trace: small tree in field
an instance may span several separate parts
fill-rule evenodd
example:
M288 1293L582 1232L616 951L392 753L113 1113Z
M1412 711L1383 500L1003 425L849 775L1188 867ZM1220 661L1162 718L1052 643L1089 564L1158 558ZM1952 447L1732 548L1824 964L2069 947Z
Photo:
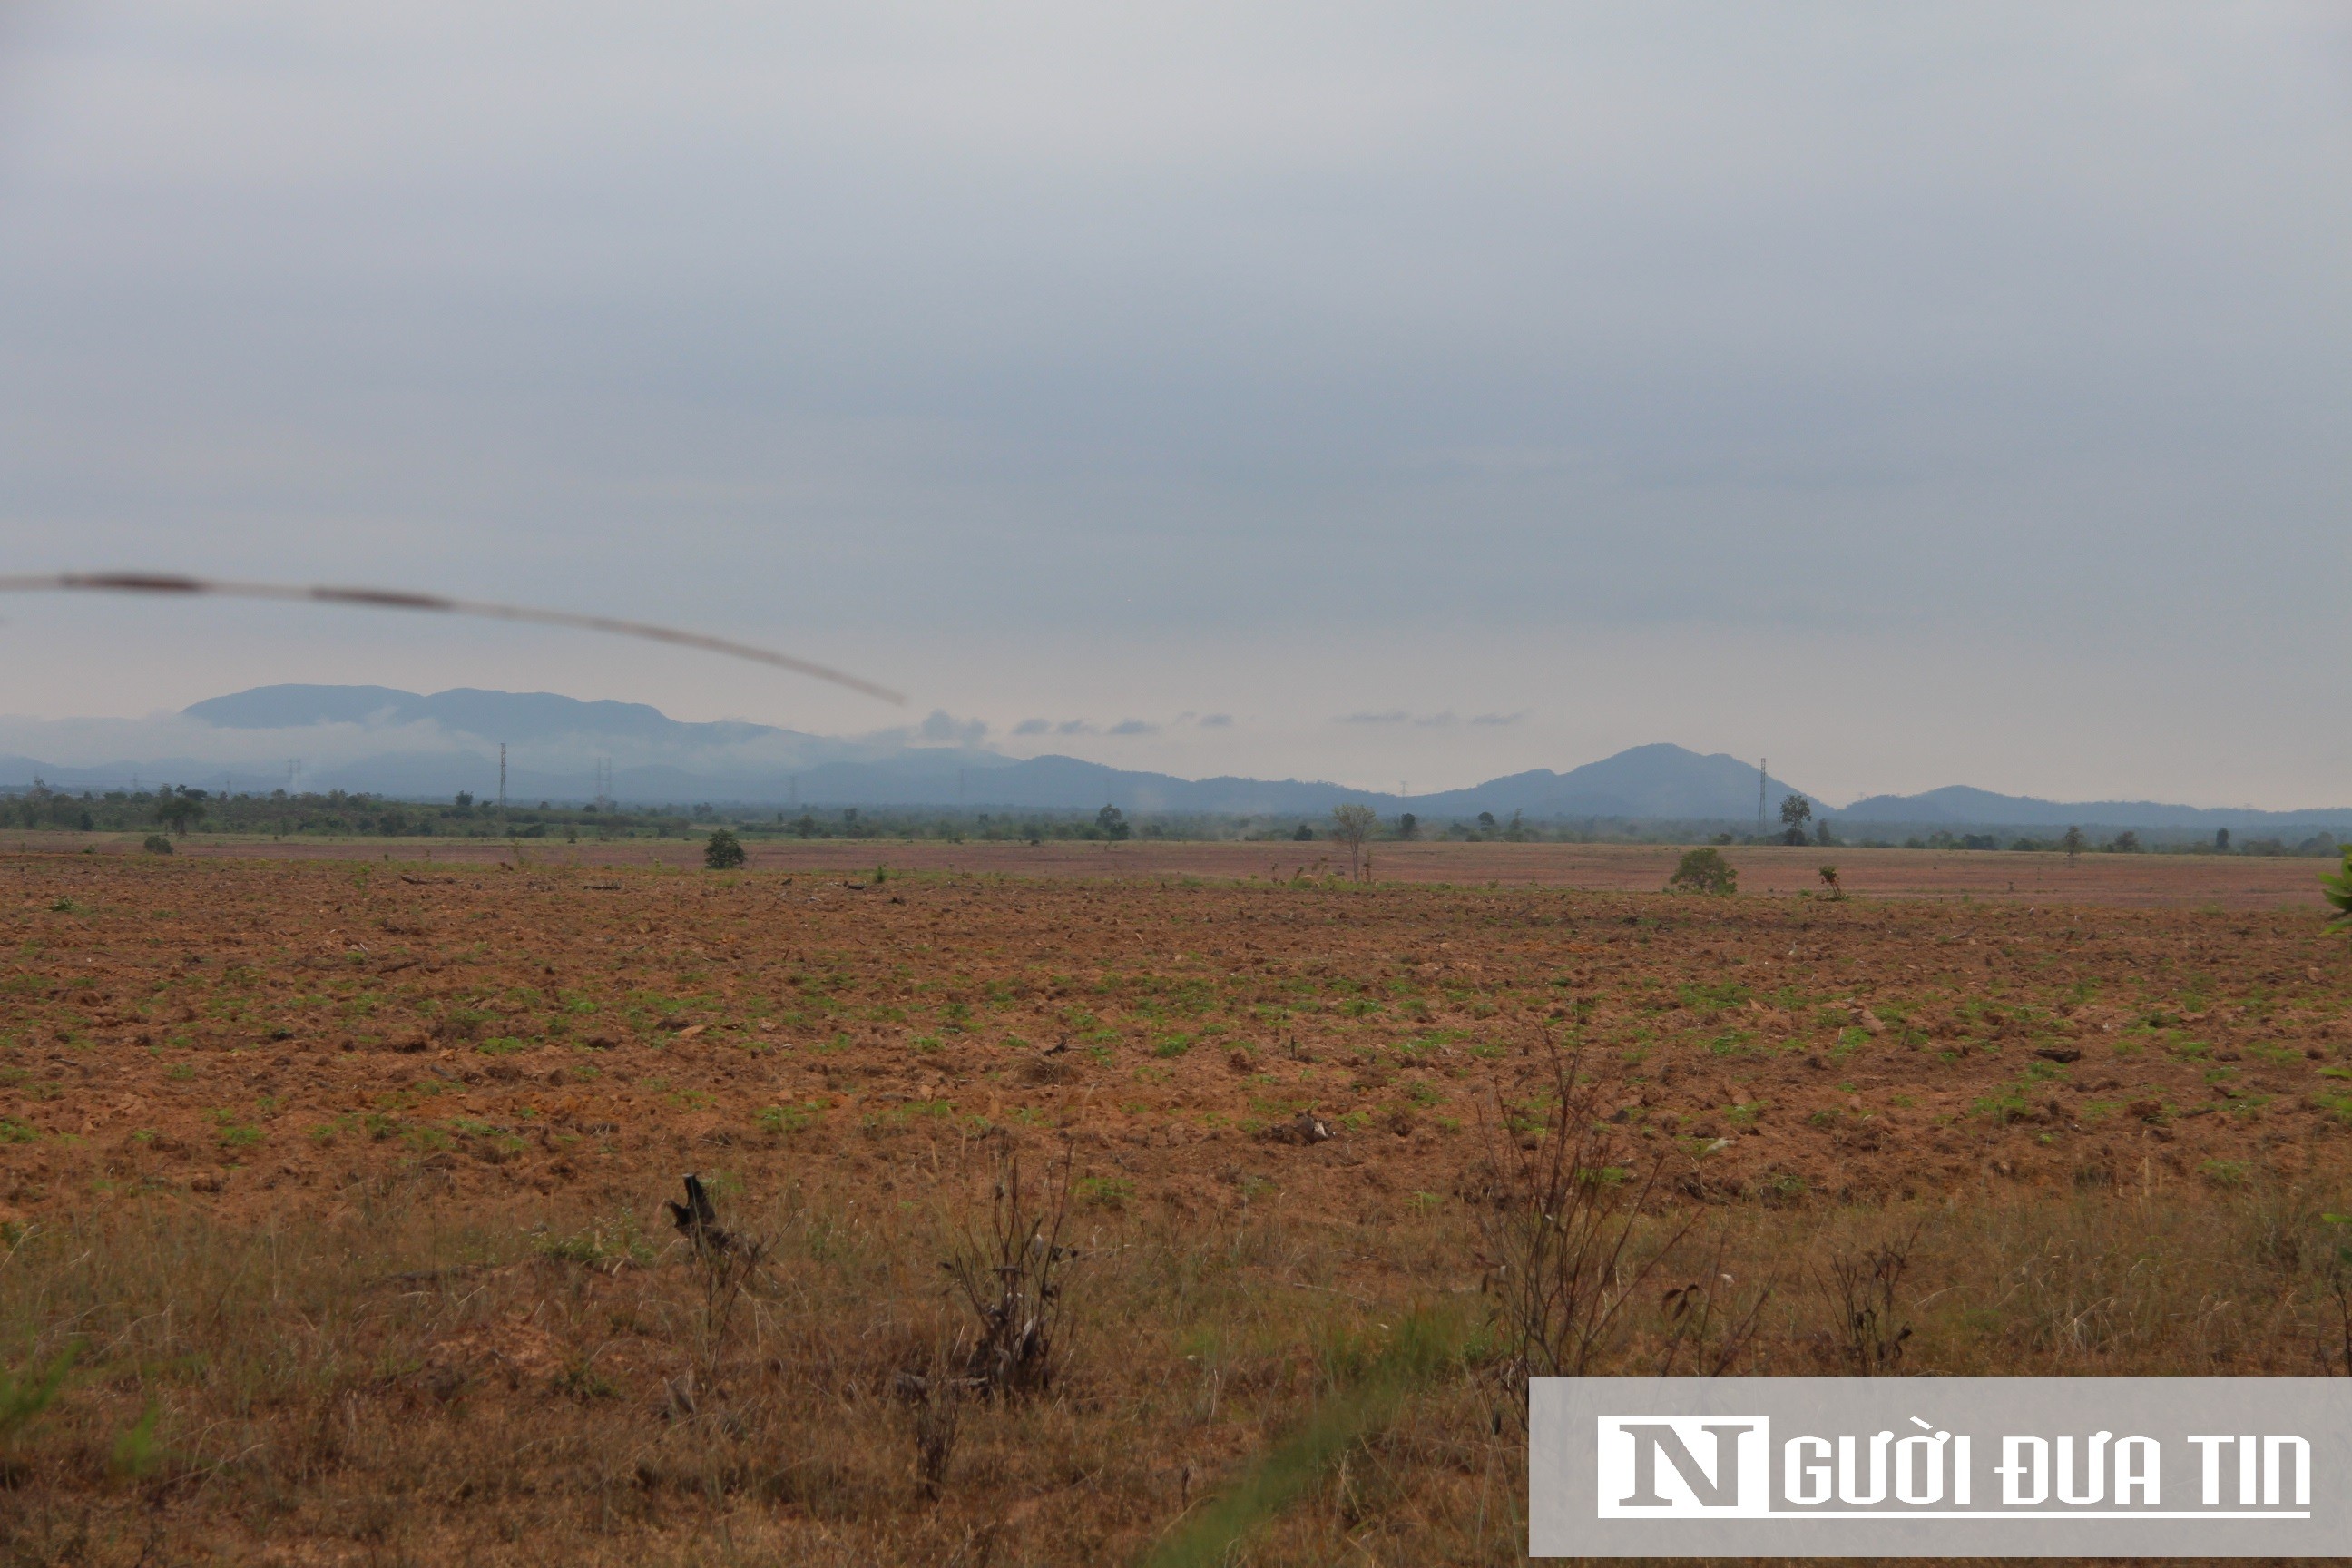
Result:
M1683 890L1715 896L1729 896L1737 891L1737 871L1714 847L1700 847L1685 852L1667 884L1667 891Z
M1784 842L1791 846L1802 846L1806 841L1805 824L1811 819L1812 810L1810 801L1801 795L1792 794L1785 797L1779 809L1779 816L1784 826Z
M1348 847L1351 863L1351 877L1361 879L1364 846L1377 825L1377 815L1370 805L1351 803L1335 807L1332 813L1331 838Z
M1824 886L1827 897L1834 900L1843 897L1838 868L1832 864L1824 864L1819 869L1819 877Z
M160 793L155 813L158 821L181 837L185 837L191 825L205 816L204 793L181 786L175 789L167 787Z
M2075 866L2079 856L2087 847L2087 839L2079 826L2069 826L2059 844L2066 855L2069 868Z
M742 867L746 861L746 853L739 839L730 830L720 828L713 831L707 839L704 853L706 868L714 870L728 870Z

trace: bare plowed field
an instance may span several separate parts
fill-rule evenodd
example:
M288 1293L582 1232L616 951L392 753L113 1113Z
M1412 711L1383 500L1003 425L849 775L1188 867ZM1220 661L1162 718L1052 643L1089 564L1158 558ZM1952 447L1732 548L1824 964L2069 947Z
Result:
M1975 865L2034 865L2027 856L1943 857L1941 899L1689 898L1590 889L1663 879L1665 854L1474 846L1381 855L1373 888L1294 881L1297 857L1248 871L1182 847L1009 852L899 846L771 853L740 875L588 863L8 857L0 1019L0 1369L83 1345L58 1413L0 1454L0 1480L41 1501L17 1540L128 1563L161 1530L186 1559L297 1540L283 1561L693 1560L721 1536L791 1561L1095 1561L1142 1552L1365 1366L1408 1309L1453 1314L1465 1371L1419 1404L1375 1480L1330 1481L1260 1535L1265 1562L1332 1559L1361 1536L1373 1561L1499 1560L1518 1527L1481 1306L1494 1168L1550 1125L1557 1051L1595 1082L1622 1179L1719 1234L1779 1287L1752 1364L1815 1371L1842 1353L1812 1313L1807 1248L1935 1226L1943 1307L1920 1307L1915 1370L2061 1365L2105 1335L2116 1372L2196 1357L2242 1370L2310 1370L2316 1331L2273 1342L2240 1318L2132 1329L2090 1273L2074 1305L2020 1296L2007 1247L2074 1247L2232 1215L2175 1259L2180 1284L2231 1266L2247 1224L2326 1236L2318 1215L2352 1170L2352 960L2272 865L2118 856L2039 870L2035 898L1962 899ZM1005 1147L1071 1160L1070 1225L1095 1272L1091 1324L1053 1402L966 1414L960 1458L924 1479L922 1414L888 1392L941 1327L940 1237L970 1234ZM775 1247L740 1324L716 1324L659 1207L694 1170ZM2284 1285L2263 1310L2319 1312L2321 1239L2293 1240ZM120 1449L144 1410L162 1425L150 1470ZM1733 856L1768 887L1782 857Z
M5 1201L20 1213L106 1183L203 1193L232 1209L289 1186L326 1194L423 1153L471 1190L582 1184L616 1199L682 1161L736 1165L759 1181L816 1156L856 1169L900 1142L1012 1125L1065 1130L1154 1202L1218 1205L1259 1180L1355 1205L1445 1190L1479 1120L1532 1079L1552 1042L1608 1058L1647 1138L1721 1143L1697 1168L1723 1196L1878 1194L1992 1173L2023 1182L2191 1173L2210 1160L2300 1164L2329 1148L2352 1089L2335 1057L2347 1044L2344 956L2303 912L1607 896L1523 888L1465 890L1016 882L955 875L836 876L18 859L6 1026ZM1266 1140L1306 1111L1340 1134L1306 1149Z
M2071 866L2061 853L1852 848L1733 847L1721 851L1739 874L1741 892L1789 894L1821 891L1820 867L1833 864L1847 891L1864 896L2050 903L2322 909L2317 877L2333 865L2314 858L2089 853ZM1327 843L1053 841L1035 845L876 838L749 843L751 868L782 873L823 872L851 878L876 868L1011 877L1143 880L1181 878L1264 883L1324 880L1347 869L1347 853ZM1375 882L1562 889L1600 892L1660 891L1684 850L1672 846L1484 842L1389 842L1371 845L1369 870ZM699 868L699 839L585 842L434 839L278 839L200 835L181 840L181 853L207 858L418 861L446 867L507 862L542 868ZM49 852L137 856L138 838L108 834L18 833L14 842Z

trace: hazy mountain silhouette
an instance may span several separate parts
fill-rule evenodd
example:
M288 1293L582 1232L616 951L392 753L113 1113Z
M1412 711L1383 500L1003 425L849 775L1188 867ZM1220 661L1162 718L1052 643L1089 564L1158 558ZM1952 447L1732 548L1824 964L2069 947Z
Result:
M609 763L614 795L627 803L1088 811L1111 804L1129 813L1322 817L1341 802L1366 802L1385 815L1411 810L1433 826L1489 812L1501 820L1677 823L1752 830L1759 806L1757 766L1738 758L1663 743L1637 746L1564 773L1537 768L1469 787L1406 797L1312 780L1218 777L1193 780L1051 754L1020 761L979 744L935 742L960 731L943 714L916 727L849 740L751 723L677 721L650 705L466 688L423 695L385 687L283 684L215 698L158 721L26 721L12 727L11 755L0 755L0 785L28 785L37 775L59 787L103 790L167 781L262 791L289 782L300 758L299 786L426 799L496 789L499 742L508 745L510 797L580 801L594 793L597 766ZM1761 791L1768 827L1786 795L1802 794L1848 837L1886 829L2084 826L2305 828L2352 824L2352 810L2271 812L2122 801L2061 803L1956 785L1909 796L1875 795L1839 809L1777 777ZM122 758L92 764L38 761L25 742L70 738L82 753Z
M698 723L672 720L650 705L607 700L583 700L550 693L512 693L492 689L454 689L426 696L383 687L285 684L262 687L195 703L184 710L186 715L219 727L252 730L291 728L320 723L394 724L434 722L447 730L509 742L537 742L581 735L623 738L658 744L698 745L729 744L765 734L817 740L768 726L730 721Z
M1911 826L2005 826L2061 829L2069 825L2141 827L2214 828L2247 825L2283 828L2352 822L2352 808L2278 811L2191 806L2146 801L2058 802L2033 797L2004 795L1956 784L1906 796L1879 795L1864 798L1833 814L1838 824L1884 823Z

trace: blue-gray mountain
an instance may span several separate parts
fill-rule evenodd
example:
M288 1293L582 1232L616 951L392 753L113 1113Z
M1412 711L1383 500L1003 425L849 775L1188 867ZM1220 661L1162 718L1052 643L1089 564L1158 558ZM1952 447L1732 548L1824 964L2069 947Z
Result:
M2298 811L2264 811L2249 808L2197 807L2146 801L2059 802L2033 797L2001 795L1969 786L1952 785L1909 796L1880 795L1863 798L1833 814L1839 824L1899 825L1911 827L2003 827L2058 829L2072 824L2114 827L2212 829L2242 826L2268 830L2339 828L2352 823L2352 808Z
M218 727L240 730L277 730L320 724L393 725L430 722L453 731L525 744L591 734L659 744L699 746L732 743L768 734L815 740L766 726L738 722L692 723L672 720L649 705L606 700L587 701L547 693L512 693L490 689L455 689L426 696L383 687L286 684L258 688L195 703L183 711L188 716Z
M1343 801L1368 802L1387 815L1410 809L1433 823L1486 813L1539 822L1675 823L1753 827L1760 801L1755 764L1670 744L1642 745L1563 773L1534 769L1459 790L1404 797L1321 782L1223 777L1192 780L1051 755L1021 761L963 741L943 715L908 730L847 741L744 722L688 723L646 705L465 688L426 695L374 686L274 685L198 702L151 731L117 721L125 746L150 741L178 748L83 765L0 755L0 785L27 785L35 776L74 790L167 781L263 790L288 783L300 757L299 786L427 798L495 791L499 743L508 745L510 796L579 802L594 793L599 763L609 765L613 794L626 802L1084 811L1112 804L1129 813L1320 816ZM2067 825L2167 828L2352 829L2352 810L2268 812L2134 802L2060 803L1954 786L1911 796L1872 796L1840 810L1779 778L1764 781L1761 805L1771 823L1784 796L1799 793L1855 837L1890 829L1971 828L2061 829Z

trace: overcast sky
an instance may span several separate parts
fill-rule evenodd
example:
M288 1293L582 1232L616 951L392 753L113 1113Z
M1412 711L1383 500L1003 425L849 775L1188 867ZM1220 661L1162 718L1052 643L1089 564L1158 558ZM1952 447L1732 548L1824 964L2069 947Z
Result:
M544 689L845 733L947 711L1017 753L1061 750L1123 765L1440 788L1658 740L1771 759L1774 773L1830 798L1964 782L2011 792L2291 806L2352 802L2352 12L2326 5L523 5L64 4L0 11L0 531L7 570L126 567L396 584L688 623L846 667L913 694L910 714L768 670L569 635L314 609L26 599L0 605L0 711L129 716L274 679Z

